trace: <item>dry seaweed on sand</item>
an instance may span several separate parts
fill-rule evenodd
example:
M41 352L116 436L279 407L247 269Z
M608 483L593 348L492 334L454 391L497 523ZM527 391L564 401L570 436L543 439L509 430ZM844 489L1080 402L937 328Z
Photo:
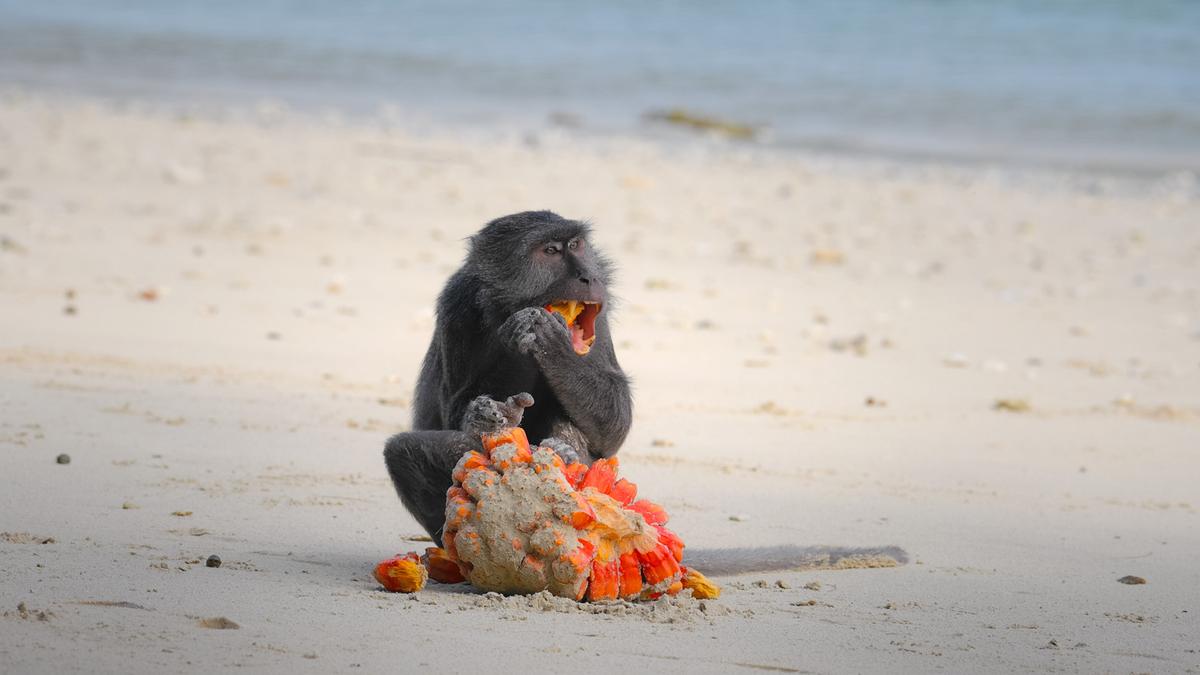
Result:
M750 140L758 136L758 129L753 126L692 113L680 108L674 108L666 110L653 111L646 114L647 119L687 128L701 132L713 133L740 140Z

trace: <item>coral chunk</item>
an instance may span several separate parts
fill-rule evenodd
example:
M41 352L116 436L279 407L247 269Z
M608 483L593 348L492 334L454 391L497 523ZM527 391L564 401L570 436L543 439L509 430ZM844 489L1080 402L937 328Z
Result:
M534 593L546 590L558 596L590 601L651 598L679 593L683 588L683 541L664 526L668 516L662 507L645 499L636 501L637 485L617 476L618 462L613 458L596 460L590 467L577 462L566 466L551 448L529 446L523 432L515 428L482 436L484 452L467 453L454 468L452 486L447 492L444 549L429 548L424 559L434 579L451 583L463 579L483 590L505 593Z
M436 547L428 547L421 559L427 569L429 577L440 583L450 584L464 582L465 578L456 561L448 555L445 549Z
M680 569L678 563L666 545L660 544L649 552L638 552L639 559L642 565L643 574L647 582L652 585L658 584L663 581L671 579L680 573Z
M616 476L617 460L613 458L595 460L577 488L581 491L588 488L593 488L602 493L608 493L614 483Z
M636 552L631 551L621 555L619 559L619 576L618 595L624 599L636 599L643 590L643 581L641 567Z
M685 568L685 573L682 580L682 588L691 589L693 597L699 599L715 599L719 597L721 592L720 587L711 581L701 573L691 568Z
M485 451L489 452L503 445L511 443L515 445L520 449L523 448L527 453L530 449L528 439L524 429L517 427L511 427L492 434L487 434L483 436L483 446Z
M622 478L616 481L607 494L623 505L629 505L637 495L637 486L632 482Z
M571 494L577 505L577 509L568 516L567 521L577 530L585 529L596 520L596 513L592 507L583 496L576 492Z
M664 508L653 502L643 499L635 501L628 505L628 508L639 513L645 518L646 522L655 525L661 525L666 523L669 518Z
M422 590L428 578L428 574L417 553L411 552L406 554L401 554L379 563L374 570L374 578L387 590L393 592L413 593Z
M668 550L670 551L677 562L682 562L684 545L683 541L673 532L659 525L654 526L659 536L659 542L667 546Z
M566 466L563 472L564 476L572 487L578 489L581 482L588 471L588 466L577 462Z
M594 561L592 565L586 598L590 601L607 600L616 599L618 593L619 575L619 561L615 559L607 562Z

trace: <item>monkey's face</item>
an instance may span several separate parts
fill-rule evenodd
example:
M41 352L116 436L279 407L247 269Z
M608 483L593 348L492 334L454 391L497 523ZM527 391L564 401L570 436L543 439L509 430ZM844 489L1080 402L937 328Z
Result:
M519 213L493 220L471 239L471 249L465 269L477 276L486 286L480 301L481 310L497 326L515 312L528 307L540 307L562 315L570 329L573 347L578 354L586 354L597 338L598 326L603 326L603 312L608 301L607 288L610 278L610 265L605 257L590 244L588 224L565 219L549 211Z
M591 250L590 244L582 234L565 238L539 242L532 252L531 263L538 275L549 282L535 304L563 317L570 331L573 349L581 355L588 353L596 338L596 321L603 310L606 299L605 271Z

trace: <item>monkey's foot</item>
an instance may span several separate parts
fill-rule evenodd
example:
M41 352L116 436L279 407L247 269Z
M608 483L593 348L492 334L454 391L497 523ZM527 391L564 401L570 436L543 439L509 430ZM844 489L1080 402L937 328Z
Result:
M569 443L561 439L552 437L543 440L540 445L551 449L561 458L564 463L568 465L581 462L580 456L577 450Z
M535 399L529 394L523 392L507 398L504 402L497 401L484 394L470 401L464 414L463 431L475 435L494 434L505 428L519 426L523 416L524 409L533 405Z

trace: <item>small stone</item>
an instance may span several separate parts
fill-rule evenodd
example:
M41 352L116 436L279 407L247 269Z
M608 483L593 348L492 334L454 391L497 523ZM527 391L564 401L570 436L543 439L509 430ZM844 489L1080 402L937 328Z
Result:
M171 162L164 166L162 171L163 179L167 182L186 186L199 185L205 181L205 176L202 170L195 167L175 162Z
M216 554L208 556L205 562L206 567L213 568L219 568L222 564L222 559Z
M0 251L7 251L16 254L22 254L27 253L27 249L16 241L7 236L0 236Z
M56 459L56 462L61 465L65 465L70 464L71 458L69 455L64 453L65 454L59 454Z
M1116 580L1120 583L1130 585L1142 585L1147 583L1146 579L1139 576L1127 575Z
M753 586L759 588L768 588L769 586L768 582L764 580L760 580L753 582Z
M813 581L804 585L804 589L812 591L817 591L821 590L822 586L819 581Z
M1031 406L1028 400L1007 398L996 400L993 405L993 410L1017 413L1026 413L1031 411Z
M810 256L810 262L815 266L825 265L828 266L836 266L844 264L845 260L845 255L842 251L835 249L828 248L826 249L815 249Z
M776 580L775 584L778 588L783 589L789 589L792 587L785 581L781 579L780 580Z
M957 368L965 368L969 366L971 362L967 356L958 352L957 352L946 355L943 359L943 364L948 367Z
M865 356L868 349L868 339L866 335L861 333L852 336L832 339L829 343L830 350L841 352L849 351L858 356Z
M127 501L122 503L122 510L130 510L139 509L140 507L136 504L132 502Z
M192 511L184 511L175 511L171 513L172 516L181 517L188 517L194 514Z
M736 514L734 515L730 515L728 519L734 522L744 522L749 520L749 516L745 515Z

